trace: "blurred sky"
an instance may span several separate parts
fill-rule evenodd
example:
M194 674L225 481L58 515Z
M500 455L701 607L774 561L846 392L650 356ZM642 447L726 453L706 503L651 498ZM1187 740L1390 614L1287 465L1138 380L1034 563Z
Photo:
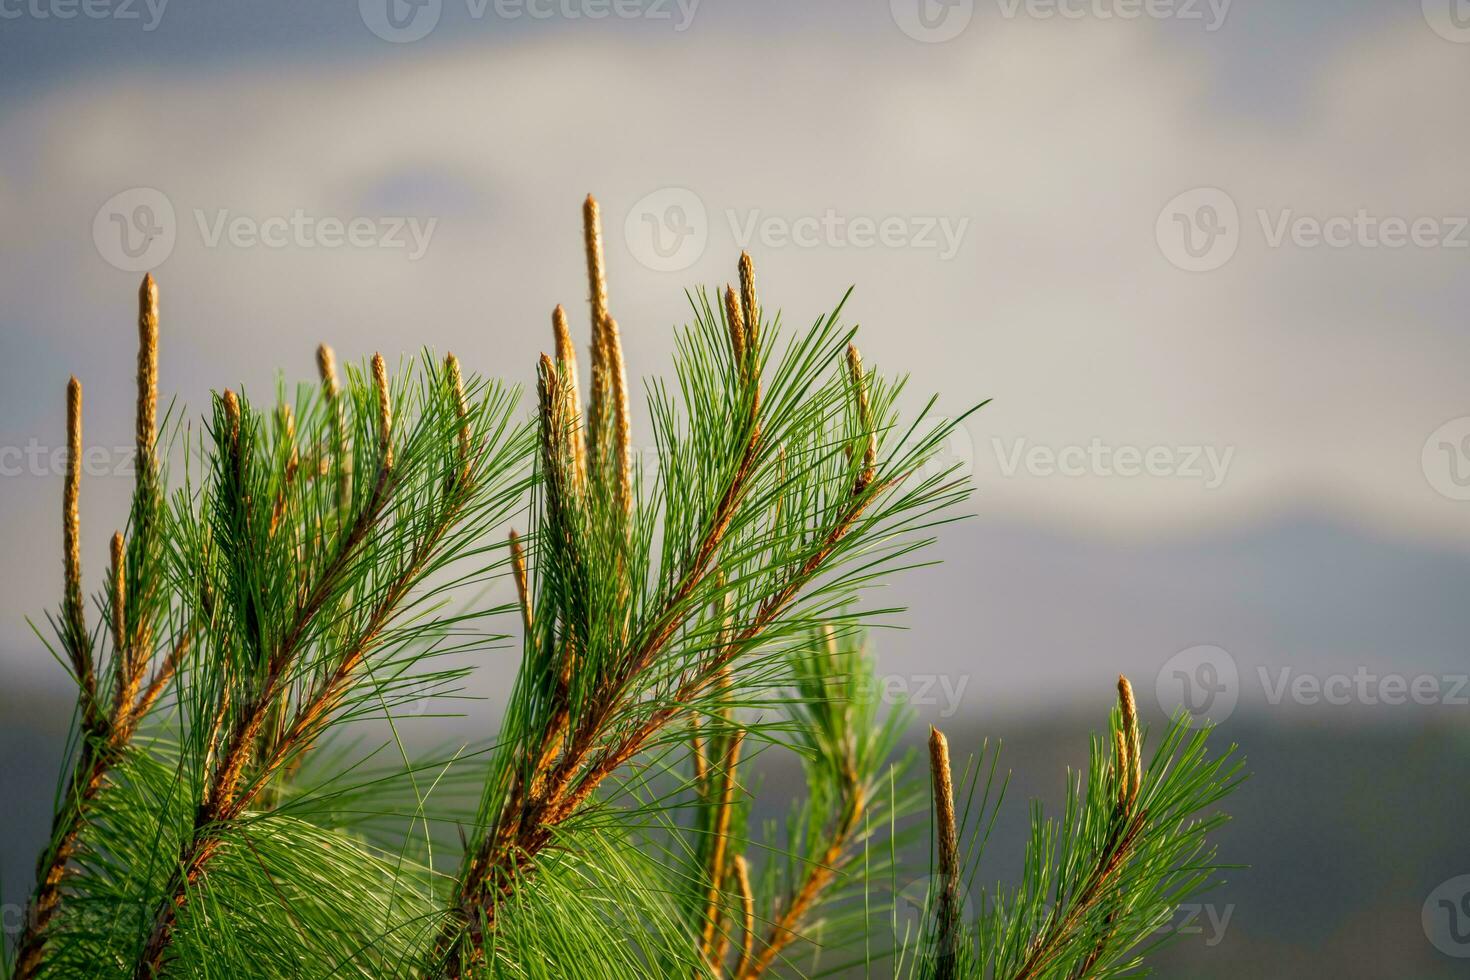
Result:
M1446 3L1066 0L732 3L727 0L373 0L334 4L0 0L0 506L0 668L29 684L58 676L25 626L59 595L59 505L66 375L86 385L86 443L100 451L84 491L85 567L95 585L130 482L113 473L130 440L134 293L142 268L156 272L163 294L162 390L197 414L211 389L311 377L314 344L327 339L345 356L452 348L470 368L528 383L558 301L586 336L578 204L589 190L604 203L611 297L635 376L668 371L672 325L686 320L685 286L728 281L741 246L755 255L765 303L800 325L827 311L848 287L866 359L912 378L948 414L993 397L950 448L976 474L975 523L945 540L951 570L896 583L891 598L915 603L915 631L895 649L955 673L984 669L991 698L1014 689L1031 698L1102 683L1121 666L1153 673L1175 652L1210 642L1248 663L1407 663L1435 669L1461 662L1470 498L1470 392L1467 388L1470 117L1457 100L1470 80L1470 13Z

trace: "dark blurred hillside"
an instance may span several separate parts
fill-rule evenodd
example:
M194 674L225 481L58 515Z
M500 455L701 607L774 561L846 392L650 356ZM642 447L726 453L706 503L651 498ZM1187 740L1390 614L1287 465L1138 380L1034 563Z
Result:
M1470 812L1470 723L1448 712L1354 714L1298 708L1271 716L1237 713L1217 735L1218 746L1235 740L1248 760L1251 776L1226 806L1235 818L1219 836L1221 863L1250 865L1208 896L1176 945L1154 960L1158 976L1207 979L1248 977L1443 978L1467 976L1466 963L1438 953L1424 935L1419 913L1430 892L1443 881L1470 871L1464 819ZM14 927L46 825L69 706L9 689L0 696L0 818L7 929ZM985 737L1003 741L1001 767L1013 770L1012 784L980 877L986 882L1013 881L1018 871L1029 797L1042 798L1054 812L1062 797L1066 767L1086 764L1087 732L1102 722L1105 703L1091 716L1072 709L1042 719L944 722L958 764ZM759 815L772 816L799 779L788 756L769 750L761 756L765 788ZM924 875L926 858L920 853L912 861L913 877ZM908 740L919 746L926 728L915 722Z
M1216 736L1219 747L1234 739L1247 760L1250 776L1224 806L1234 819L1219 835L1220 863L1250 865L1248 870L1226 872L1226 883L1202 899L1204 907L1175 945L1152 961L1161 977L1222 978L1261 977L1442 978L1470 976L1466 961L1443 956L1426 939L1420 911L1431 891L1447 879L1470 872L1470 852L1465 845L1464 816L1470 812L1470 783L1463 777L1470 760L1470 723L1450 716L1385 719L1363 716L1351 719L1299 709L1292 713L1268 717L1236 715ZM987 735L1003 739L1002 767L1013 770L1012 787L987 855L986 881L1013 881L1019 873L1029 798L1038 796L1055 814L1063 797L1066 766L1086 765L1086 731L1100 725L1070 717L1037 724L948 725L952 751L961 753Z

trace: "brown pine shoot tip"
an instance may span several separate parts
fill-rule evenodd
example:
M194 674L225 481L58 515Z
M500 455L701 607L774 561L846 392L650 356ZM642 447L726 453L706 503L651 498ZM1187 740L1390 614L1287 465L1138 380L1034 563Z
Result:
M1117 802L1119 807L1126 809L1130 801L1131 773L1131 765L1126 738L1121 730L1115 730L1113 734L1114 738L1114 766L1118 781Z
M334 415L335 427L335 445L342 458L338 462L338 507L344 511L351 503L351 462L347 447L348 438L346 417L339 399L341 391L334 350L328 345L322 342L317 348L316 357L319 374L327 403ZM329 459L324 452L318 463L317 470L324 475L330 470Z
M588 193L583 206L584 242L589 282L589 298L594 329L608 312L607 293L599 205L592 195Z
M631 513L633 501L631 470L632 460L631 437L631 418L626 370L617 322L609 317L605 319L604 334L607 346L608 366L614 410L614 448L616 471L616 489L618 501L625 513Z
M741 905L742 921L742 942L739 959L733 976L738 977L745 975L754 960L755 924L755 903L750 880L748 863L744 855L737 855L734 860L735 880Z
M746 331L741 303L732 287L727 284L724 295L724 304L734 359L742 381L746 376Z
M860 352L854 344L849 344L847 352L847 362L851 379L855 392L856 405L859 421L866 433L862 470L857 481L856 492L860 493L872 483L876 475L877 439L872 418L865 373Z
M125 663L127 654L127 636L125 608L126 589L125 574L125 541L121 532L115 532L110 543L111 604L113 641L120 663Z
M154 458L156 437L159 295L156 281L148 273L141 282L139 293L138 326L139 342L137 373L136 449L140 472L152 473L155 465Z
M585 442L576 431L579 426L581 399L575 347L572 340L565 311L561 305L556 305L552 317L556 366L562 381L566 402L567 419L573 430L572 457L575 481L578 487L586 483L586 457Z
M338 379L335 353L329 345L322 343L317 348L316 357L319 374L325 394L329 402L335 402L340 392L340 384Z
M447 353L445 363L458 424L458 449L461 465L461 478L468 477L472 444L470 428L462 374L459 362L453 353Z
M958 894L960 867L951 767L947 739L938 729L931 726L929 749L941 890L937 897L936 910L939 925L937 960L941 977L952 977L959 916Z
M596 200L589 194L583 204L583 228L585 259L587 267L590 316L592 331L592 387L587 441L595 459L598 451L604 412L606 411L611 385L608 375L608 354L604 333L604 321L608 315L606 280L604 268L599 209Z
M240 405L237 397L232 390L226 389L222 396L222 400L226 415L228 430L229 448L238 455L240 448L241 427L242 423Z
M741 293L742 316L746 332L746 345L753 353L759 349L760 313L754 279L753 262L748 252L742 251L738 265Z
M79 501L82 447L82 388L76 376L69 378L67 390L67 444L68 448L63 497L64 599L67 616L76 641L81 642L86 636L84 606L82 596L79 517ZM81 675L80 650L71 650L73 666Z
M137 694L140 651L136 650L128 631L126 612L126 556L124 536L119 532L115 532L110 543L111 627L115 653L115 684L111 726L114 739L125 739L130 727L131 716Z
M392 425L393 420L390 388L384 359L380 353L374 353L372 360L372 374L378 402L378 435L384 470L391 470L393 466Z
M1130 683L1126 677L1120 674L1117 685L1118 689L1122 731L1125 741L1127 769L1119 774L1127 786L1127 801L1130 806L1138 799L1142 782L1142 760L1141 739L1135 697Z
M508 535L513 574L525 631L529 636L533 627L533 608L529 588L527 568L523 547L519 536L513 528Z
M939 730L931 726L929 749L933 796L938 834L939 867L948 890L958 870L958 843L952 781L952 772L946 735Z

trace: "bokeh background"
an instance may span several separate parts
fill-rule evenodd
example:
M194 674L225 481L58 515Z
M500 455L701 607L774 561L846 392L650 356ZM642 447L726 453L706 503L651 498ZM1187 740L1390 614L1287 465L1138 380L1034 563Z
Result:
M311 378L314 345L327 339L346 357L452 348L470 368L530 383L554 303L584 309L578 205L589 190L603 201L611 295L635 376L665 372L688 286L729 281L741 247L755 255L765 304L799 325L830 309L848 287L866 359L901 372L951 416L988 397L947 449L977 482L969 520L948 530L935 552L945 563L895 580L880 597L911 611L873 641L886 687L965 746L1000 738L1017 778L997 849L1014 854L1027 795L1054 803L1108 709L1117 672L1133 676L1152 722L1185 703L1242 746L1254 775L1235 797L1221 859L1247 866L1178 923L1180 943L1158 963L1162 976L1464 977L1470 962L1470 684L1470 358L1469 5L1463 0L841 0L367 0L318 4L164 0L0 0L0 854L6 931L15 928L48 818L70 706L63 675L30 628L59 597L64 381L74 372L86 386L85 571L95 578L126 507L136 280L151 269L163 295L161 389L196 416L212 389ZM505 651L486 655L455 733L478 739L493 731L514 663Z

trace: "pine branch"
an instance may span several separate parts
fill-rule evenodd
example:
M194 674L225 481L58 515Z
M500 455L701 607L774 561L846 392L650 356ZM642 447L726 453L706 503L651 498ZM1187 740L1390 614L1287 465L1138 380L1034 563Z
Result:
M960 868L952 776L947 739L940 731L931 727L929 744L939 868L940 893L935 914L937 925L935 980L954 980L956 966L959 914L958 892Z
M1159 919L1212 883L1219 869L1207 837L1226 818L1216 813L1200 816L1238 785L1241 764L1231 759L1234 747L1215 760L1205 756L1208 729L1190 734L1187 715L1176 718L1147 767L1143 763L1143 740L1131 685L1121 676L1108 740L1094 740L1084 794L1080 782L1070 785L1063 820L1057 825L1034 813L1022 884L987 901L975 922L954 931L951 866L944 824L940 823L940 895L930 897L922 950L909 974L914 977L1025 980L1090 980L1135 975L1143 955L1158 942L1153 938ZM968 861L968 878L974 877L995 814L989 803L993 764L984 797L975 812L978 843Z
M866 695L872 680L872 665L864 650L861 635L846 625L841 632L829 624L810 634L791 655L790 664L796 687L794 699L785 707L795 725L790 737L803 758L810 798L795 809L791 825L802 830L789 858L791 873L784 887L774 887L768 929L756 953L736 969L735 980L754 980L770 971L796 941L815 940L810 934L816 923L839 914L845 888L864 889L866 878L853 867L875 823L882 823L885 813L878 786L885 768L890 765L898 734L908 715L899 710L880 720L874 700ZM841 947L850 940L837 926L822 945ZM869 918L863 914L851 941L859 940Z
M181 632L145 687L145 674L154 654L154 633L172 603L159 589L156 519L162 496L158 459L157 380L159 309L157 284L146 274L138 292L138 334L135 480L130 521L131 540L115 533L111 544L110 585L104 605L109 612L112 647L111 707L104 713L93 651L82 607L79 517L80 469L82 454L82 388L75 376L69 380L67 399L67 465L63 498L63 542L65 590L58 634L77 681L81 733L77 757L64 797L53 818L50 843L38 863L37 886L26 911L25 926L17 946L14 980L29 980L39 974L46 961L48 930L60 907L68 867L78 853L87 813L126 752L137 728L167 687L190 646L193 625Z
M162 974L180 915L228 836L289 762L300 759L342 709L349 694L424 576L469 542L465 535L451 532L471 518L477 530L489 505L500 506L509 457L496 454L485 433L471 434L471 424L503 426L494 416L509 405L478 406L472 420L457 362L449 358L443 374L431 378L419 400L420 419L395 404L381 356L373 358L371 387L357 386L351 393L359 408L359 460L372 460L372 486L344 520L325 562L287 590L292 608L279 627L272 626L282 595L261 590L262 572L278 560L295 575L295 547L267 528L257 494L257 422L228 391L217 416L219 512L227 562L245 589L235 588L240 641L263 675L232 709L229 676L220 689L216 731L209 736L210 753L197 810L135 966L135 978ZM329 427L337 428L340 394L332 391L335 373L324 369ZM331 640L310 666L316 680L301 687L312 649ZM323 527L314 520L303 533L309 540ZM280 462L288 472L295 449Z
M540 856L571 821L587 810L599 788L637 756L660 745L673 723L716 692L721 674L798 623L788 622L803 595L835 592L871 574L870 568L845 579L837 570L891 533L914 525L957 497L955 484L931 478L904 495L894 490L936 444L932 434L878 471L877 446L897 390L850 372L824 385L817 380L848 339L837 335L835 314L792 345L767 382L763 332L744 317L758 310L749 256L741 260L742 300L727 288L723 317L696 306L698 326L686 336L680 375L690 416L688 434L658 389L650 399L660 443L658 507L641 507L627 467L629 430L620 338L605 305L595 201L583 214L594 315L593 382L586 487L577 482L574 420L581 417L565 375L573 359L558 329L556 363L543 354L540 370L544 526L537 536L540 593L499 760L486 786L476 832L427 970L456 978L492 944L500 904L535 873ZM839 851L857 827L863 800L856 795L835 827ZM731 628L703 621L700 610L733 600ZM795 910L801 914L828 880L820 873ZM787 444L806 456L804 468L787 466ZM660 527L662 558L654 557L653 528ZM846 454L853 443L873 450Z

